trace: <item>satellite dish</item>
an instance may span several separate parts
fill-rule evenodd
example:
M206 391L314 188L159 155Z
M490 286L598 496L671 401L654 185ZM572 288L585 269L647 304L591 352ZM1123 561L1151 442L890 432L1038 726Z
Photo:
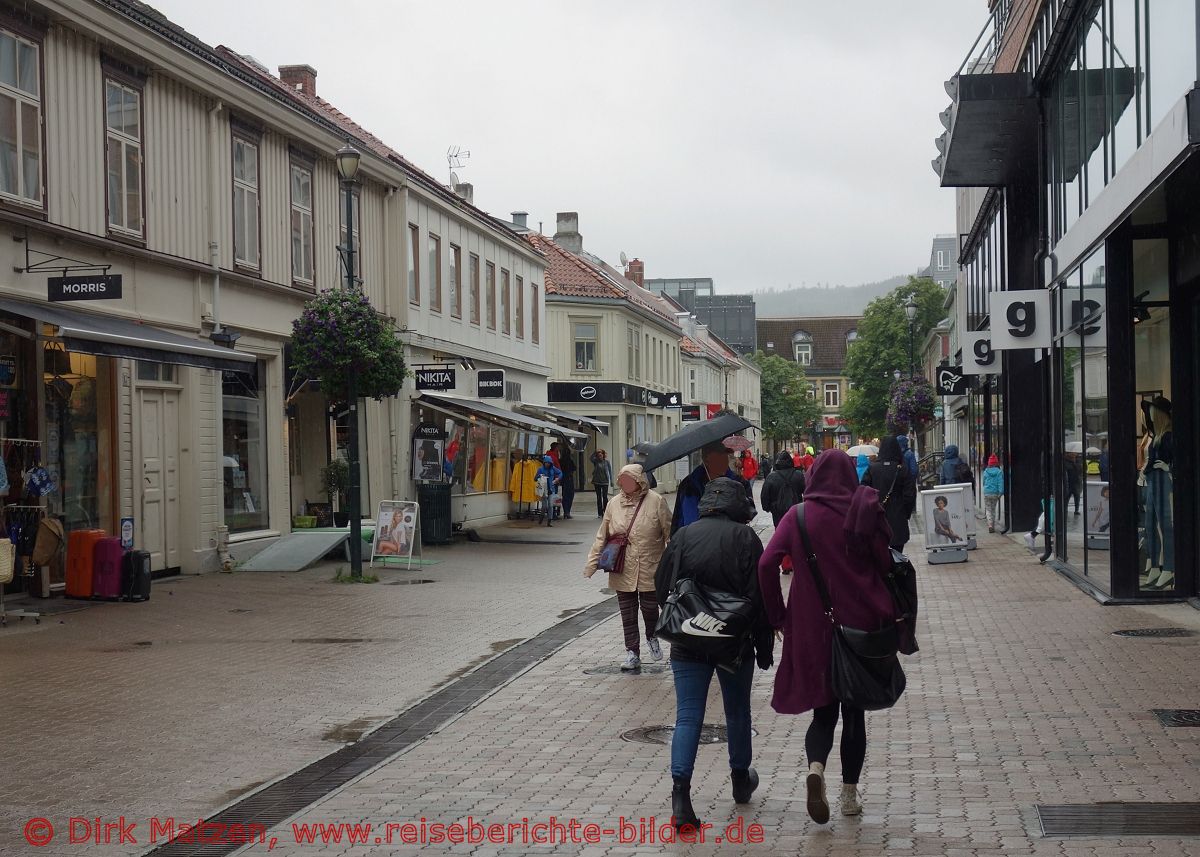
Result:
M623 250L620 254L620 261L623 267L628 265L629 260L625 252Z
M459 183L459 178L455 172L451 171L451 189L456 188Z

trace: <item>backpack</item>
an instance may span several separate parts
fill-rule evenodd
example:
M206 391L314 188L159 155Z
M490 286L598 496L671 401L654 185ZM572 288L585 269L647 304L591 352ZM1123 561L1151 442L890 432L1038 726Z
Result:
M802 494L798 496L796 490L796 477L800 476L799 485L801 492L803 491L803 474L799 471L793 469L791 473L784 474L789 469L785 468L781 470L775 470L772 475L779 474L781 483L771 510L772 514L781 518L790 508L802 501Z
M973 482L973 475L971 470L965 461L959 460L954 467L954 479L955 483L969 483Z

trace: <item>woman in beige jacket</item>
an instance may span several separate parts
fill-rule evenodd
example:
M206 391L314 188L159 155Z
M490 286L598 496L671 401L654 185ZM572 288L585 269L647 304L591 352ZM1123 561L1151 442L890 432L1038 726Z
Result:
M621 574L609 574L609 587L617 593L627 650L622 663L622 670L637 670L641 664L637 614L640 602L650 654L656 662L663 659L662 649L654 634L659 612L655 591L655 573L671 533L671 512L665 499L651 489L641 465L633 464L622 468L616 480L621 491L609 501L586 564L584 576L589 579L596 571L600 554L609 538L618 534L627 534L628 543L625 550L624 566Z

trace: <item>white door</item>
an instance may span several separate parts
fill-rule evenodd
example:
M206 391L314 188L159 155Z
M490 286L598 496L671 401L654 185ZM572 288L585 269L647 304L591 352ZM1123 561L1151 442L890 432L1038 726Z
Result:
M138 518L141 536L135 547L150 552L153 570L179 567L178 414L179 396L177 390L143 389L139 391L139 429L135 436L135 471L140 497Z

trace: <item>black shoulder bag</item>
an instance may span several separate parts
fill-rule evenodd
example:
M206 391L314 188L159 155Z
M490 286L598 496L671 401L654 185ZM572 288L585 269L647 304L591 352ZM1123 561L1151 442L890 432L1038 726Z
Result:
M889 709L898 701L906 686L906 678L898 658L900 635L896 622L876 631L864 631L840 624L835 617L831 600L806 528L803 502L796 509L797 520L807 561L827 616L833 627L831 670L831 683L835 698L848 705L867 710Z
M745 596L701 586L690 578L678 579L683 555L685 526L677 532L673 540L676 544L668 595L661 609L654 635L680 645L699 655L713 659L720 666L736 666L740 661L744 641L751 632L758 611L753 601Z

